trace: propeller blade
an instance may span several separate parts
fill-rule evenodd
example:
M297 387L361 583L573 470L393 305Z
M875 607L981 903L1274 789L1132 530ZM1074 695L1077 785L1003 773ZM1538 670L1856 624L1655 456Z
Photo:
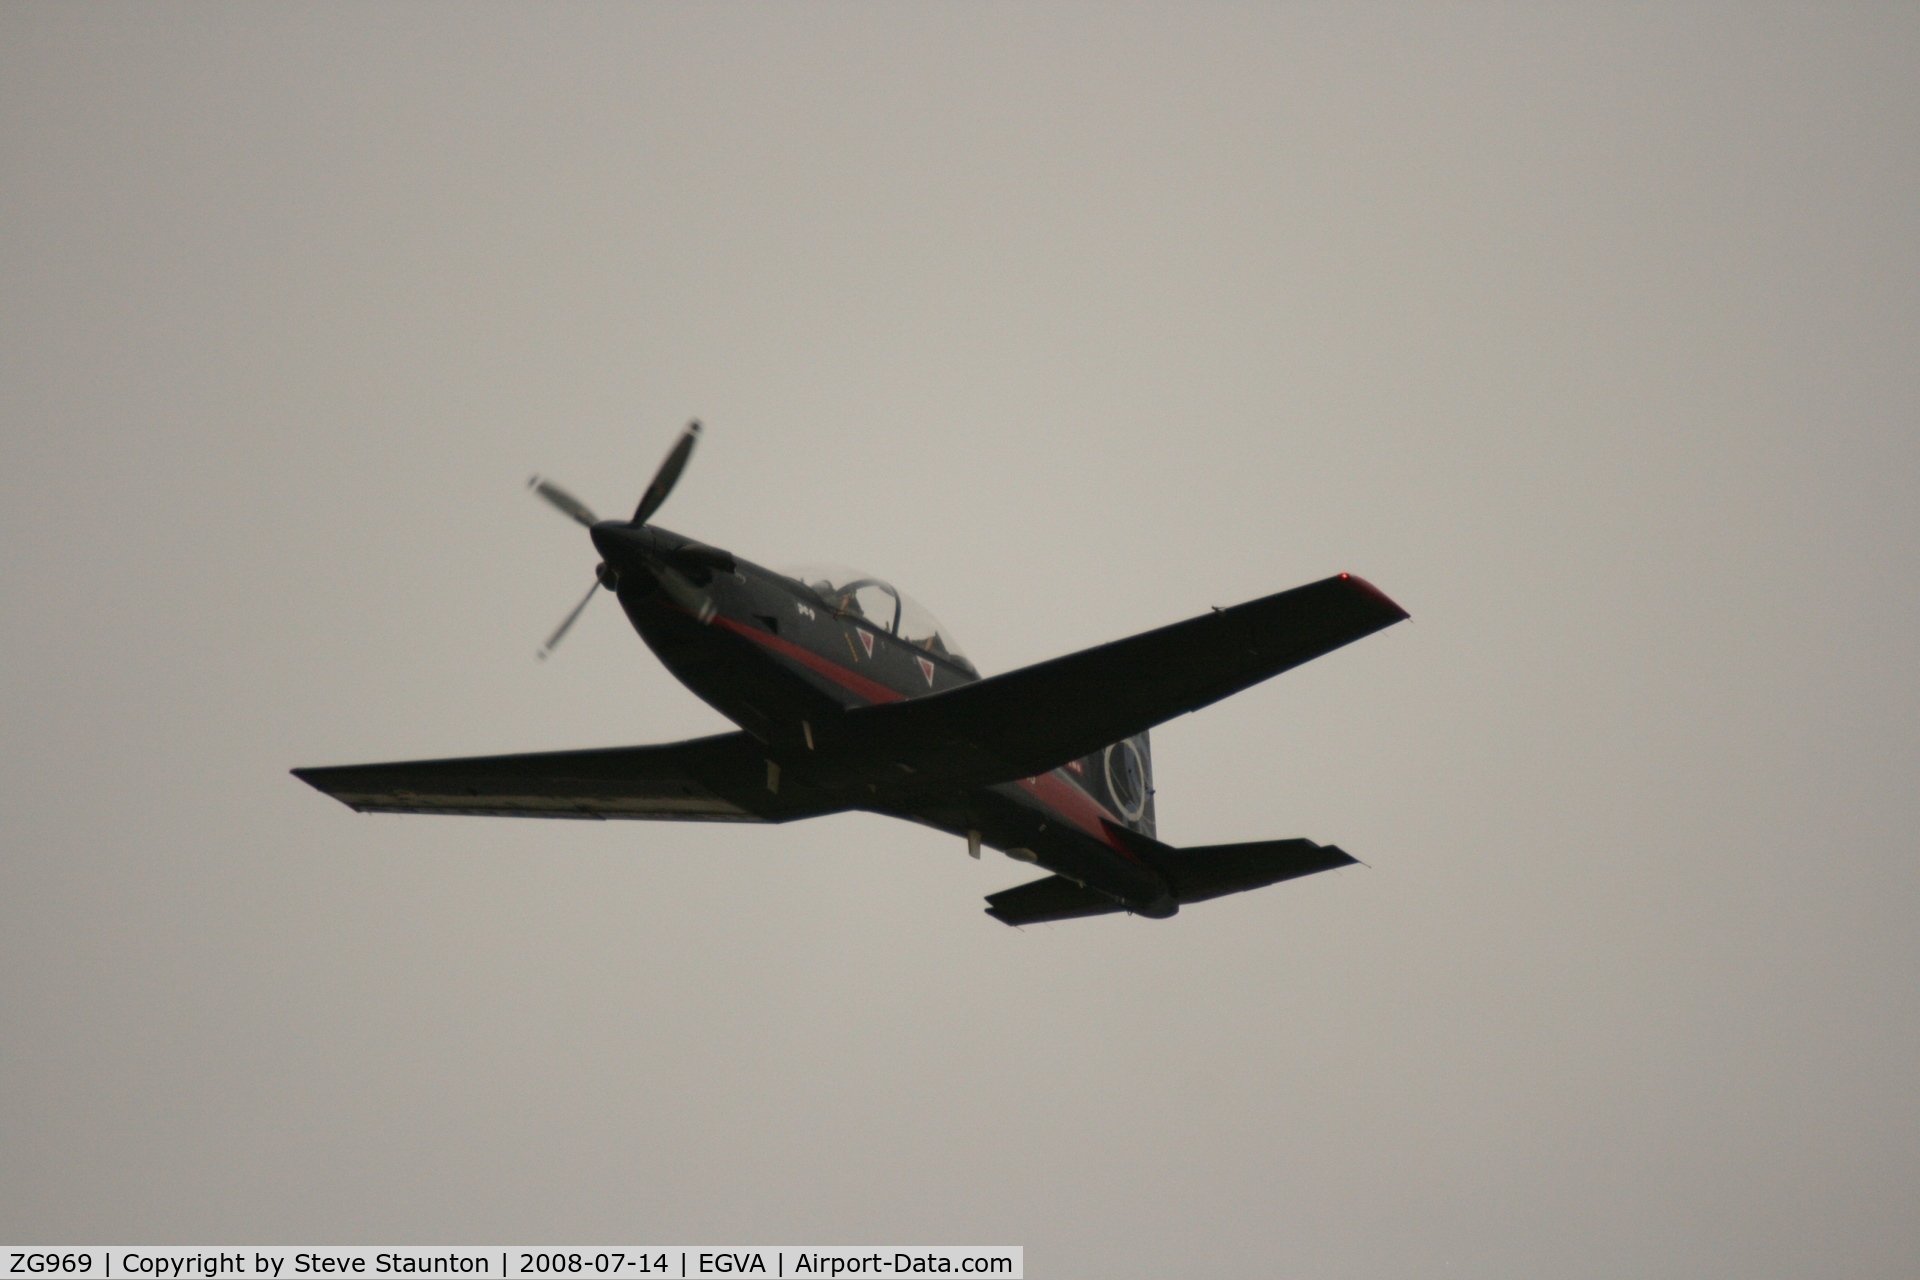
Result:
M597 579L586 595L574 608L537 653L537 657L542 660L547 658L601 588L601 582Z
M664 460L639 503L631 523L635 525L642 525L658 510L672 490L685 467L702 430L698 419L690 423Z
M597 522L597 518L590 508L559 486L536 475L530 478L529 487L541 497L582 525L590 528Z

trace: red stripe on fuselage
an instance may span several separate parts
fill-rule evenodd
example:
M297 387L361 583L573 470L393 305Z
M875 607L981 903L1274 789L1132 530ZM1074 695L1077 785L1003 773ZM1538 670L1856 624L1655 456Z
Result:
M1018 780L1018 785L1063 819L1136 863L1145 864L1112 834L1112 829L1125 825L1084 791L1056 771L1036 777Z
M712 623L744 636L807 667L871 702L887 702L905 700L905 694L863 676L814 652L771 633L746 626L722 615L712 617Z

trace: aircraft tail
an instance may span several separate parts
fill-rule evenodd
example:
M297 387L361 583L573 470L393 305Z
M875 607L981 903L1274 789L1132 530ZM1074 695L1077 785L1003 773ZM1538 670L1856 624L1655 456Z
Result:
M1129 738L1116 742L1065 766L1094 799L1119 816L1133 833L1151 838L1156 832L1151 750L1148 731L1143 731Z
M1177 849L1131 832L1122 838L1166 880L1176 901L1182 905L1267 886L1281 881L1353 864L1356 860L1335 845L1322 846L1302 838ZM1051 876L987 896L989 915L1014 926L1125 911L1124 905L1094 889L1085 888L1061 876Z

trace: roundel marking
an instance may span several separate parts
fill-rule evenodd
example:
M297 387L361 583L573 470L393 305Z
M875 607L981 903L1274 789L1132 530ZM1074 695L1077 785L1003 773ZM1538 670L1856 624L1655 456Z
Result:
M1121 815L1128 823L1139 822L1144 811L1147 795L1141 758L1137 747L1130 739L1107 746L1103 754L1105 775L1108 791Z

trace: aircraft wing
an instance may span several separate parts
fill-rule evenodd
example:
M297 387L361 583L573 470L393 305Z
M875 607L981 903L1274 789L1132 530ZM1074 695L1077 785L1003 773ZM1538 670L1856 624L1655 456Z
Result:
M768 765L759 743L738 732L672 744L295 769L293 775L359 811L561 818L752 822L776 822L840 811L846 807L789 778L770 791Z
M909 770L921 783L977 785L1035 776L1186 712L1193 711L1410 616L1364 580L1344 574L926 697L856 709L846 714L846 746L863 758Z

